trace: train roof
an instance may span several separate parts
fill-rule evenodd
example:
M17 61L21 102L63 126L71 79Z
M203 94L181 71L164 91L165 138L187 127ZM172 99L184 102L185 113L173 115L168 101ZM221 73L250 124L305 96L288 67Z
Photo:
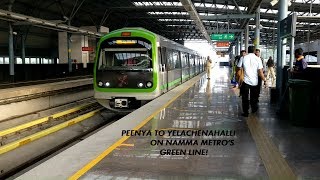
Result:
M111 32L109 33L121 31L135 30L139 30L148 32L153 34L158 37L161 43L170 44L172 45L170 46L175 48L173 49L182 49L193 52L195 54L200 55L200 53L194 50L190 49L183 45L171 40L167 38L157 34L147 29L140 27L127 27L119 29L118 29Z

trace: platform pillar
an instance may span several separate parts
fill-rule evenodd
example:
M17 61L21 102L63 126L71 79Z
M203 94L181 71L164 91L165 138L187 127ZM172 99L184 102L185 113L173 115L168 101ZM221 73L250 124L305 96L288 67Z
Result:
M21 54L22 64L25 64L25 40L24 42L25 37L24 34L21 34Z
M239 35L237 40L238 48L237 46L238 50L238 55L240 55L241 47L240 41L240 37Z
M68 55L68 66L69 72L72 72L72 67L71 52L71 33L67 33L67 45L68 53L67 51Z
M240 39L239 37L240 41L240 50L239 55L242 49L243 51L243 33L241 31L240 35Z
M9 37L8 35L9 43L9 58L10 78L13 83L14 80L14 65L15 61L14 56L13 37L13 31L12 22L9 22L8 27L9 25ZM9 3L8 7L8 11L12 11L12 7L14 2L14 0L10 0Z
M254 44L256 49L259 49L260 41L260 5L257 7L255 21L256 21L255 26L256 24L255 31L255 37Z
M245 34L245 51L248 52L249 40L249 24L246 25Z
M286 52L286 46L281 43L286 43L286 39L281 40L280 33L280 28L282 28L280 25L280 21L286 18L287 17L288 5L288 1L286 0L279 0L278 5L278 15L277 34L277 66L276 77L277 75L276 82L276 88L280 95L282 94L281 90L282 88L282 78L283 80L282 70L285 64Z

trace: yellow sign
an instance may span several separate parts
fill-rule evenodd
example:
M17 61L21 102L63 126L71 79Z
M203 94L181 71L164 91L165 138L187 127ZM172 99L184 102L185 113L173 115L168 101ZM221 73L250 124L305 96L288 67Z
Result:
M116 40L116 44L135 44L138 42L135 40Z

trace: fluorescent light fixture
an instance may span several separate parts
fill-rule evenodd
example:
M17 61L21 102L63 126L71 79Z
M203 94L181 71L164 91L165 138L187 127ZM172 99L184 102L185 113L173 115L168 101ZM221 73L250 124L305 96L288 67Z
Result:
M271 6L272 6L276 5L278 2L278 0L273 0L270 2Z
M276 5L279 1L280 0L273 0L270 2L271 6L272 6ZM288 2L288 6L291 6L291 0L287 0Z

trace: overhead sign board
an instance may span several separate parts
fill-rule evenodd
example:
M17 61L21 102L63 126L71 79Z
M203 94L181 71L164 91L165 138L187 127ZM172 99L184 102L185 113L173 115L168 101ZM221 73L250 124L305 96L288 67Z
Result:
M235 38L234 34L228 33L226 34L211 34L211 40L219 40L217 41L221 40L225 40L223 41L228 40L234 40L234 36Z
M296 27L297 15L298 14L294 13L292 14L286 18L280 21L280 37L283 38L291 36L294 37L296 36Z
M216 45L216 47L229 47L229 42L221 41L222 42L217 42Z
M94 50L93 47L82 47L82 51L93 51Z

